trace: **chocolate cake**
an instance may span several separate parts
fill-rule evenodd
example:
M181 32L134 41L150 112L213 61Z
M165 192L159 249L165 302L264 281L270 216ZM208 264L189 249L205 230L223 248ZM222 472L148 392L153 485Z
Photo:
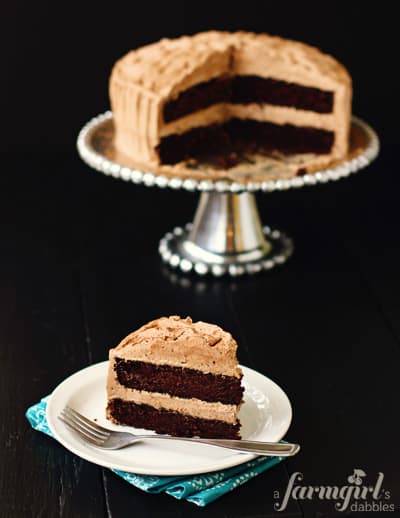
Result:
M243 398L242 375L236 356L237 344L230 334L217 326L202 322L194 322L188 317L182 320L178 315L154 320L129 335L116 347L110 350L107 386L107 417L115 423L153 430L158 433L179 436L196 436L212 438L240 438L238 412Z
M228 159L222 164L225 168L235 166L238 157L251 155L296 156L292 173L296 174L296 169L312 168L342 159L348 151L351 108L351 79L345 68L332 57L308 45L268 35L242 32L233 33L211 31L175 39L165 39L130 52L115 64L110 79L110 95L115 125L115 147L127 156L154 169L161 165L170 165L179 174L179 165L194 159L207 162L216 157Z

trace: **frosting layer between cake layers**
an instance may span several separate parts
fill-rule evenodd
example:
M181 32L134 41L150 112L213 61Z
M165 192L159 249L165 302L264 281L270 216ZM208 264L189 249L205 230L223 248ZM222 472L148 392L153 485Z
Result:
M230 334L216 326L200 322L193 323L190 318L169 317L156 320L144 326L124 339L120 345L110 351L110 362L107 384L108 405L107 410L108 417L116 422L155 430L159 433L166 433L191 436L199 434L205 437L238 437L240 425L237 418L237 414L242 402L243 390L241 383L242 374L236 359L236 351L237 345Z
M332 160L347 153L351 107L351 79L344 67L333 58L308 45L267 35L210 31L190 37L183 37L173 40L166 39L131 52L116 63L110 79L110 94L116 129L116 144L119 150L140 161L151 163L174 163L188 156L164 156L159 152L165 145L164 139L172 135L176 138L194 128L219 125L227 140L231 138L229 127L223 124L231 119L250 120L269 123L269 131L282 136L281 126L299 126L307 132L311 128L315 131L332 132L330 146L321 149L309 143L305 151L329 155ZM282 145L294 139L283 140L280 151L292 154L294 147ZM265 142L265 131L260 134L260 142ZM275 147L273 139L268 148Z

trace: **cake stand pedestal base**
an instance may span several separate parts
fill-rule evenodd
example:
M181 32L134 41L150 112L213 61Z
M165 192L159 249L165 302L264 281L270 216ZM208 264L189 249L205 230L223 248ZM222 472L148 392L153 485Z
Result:
M228 274L232 276L237 276L247 273L251 274L270 269L278 264L282 264L291 256L293 249L292 240L281 232L262 225L260 219L254 195L248 192L238 194L211 192L206 192L201 194L193 223L187 224L184 228L177 227L162 238L159 245L159 251L162 259L172 267L177 268L184 272L194 272L201 275L210 274L217 276Z

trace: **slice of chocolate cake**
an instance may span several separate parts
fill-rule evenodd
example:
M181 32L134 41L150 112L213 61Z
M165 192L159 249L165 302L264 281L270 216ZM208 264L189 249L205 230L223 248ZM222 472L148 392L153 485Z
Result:
M236 357L237 344L230 334L217 326L202 322L194 322L188 317L182 320L178 315L154 320L129 335L115 348L111 349L107 387L107 417L115 423L153 430L158 433L179 436L198 436L208 438L240 438L238 412L242 402L243 389L241 385L242 373Z

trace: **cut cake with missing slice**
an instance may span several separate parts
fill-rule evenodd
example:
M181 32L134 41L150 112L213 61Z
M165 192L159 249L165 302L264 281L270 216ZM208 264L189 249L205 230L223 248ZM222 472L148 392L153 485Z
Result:
M228 168L234 175L235 165L240 166L232 157L245 155L252 162L256 156L283 156L291 165L285 174L294 175L305 169L310 172L344 158L348 153L351 115L352 82L348 71L334 58L309 45L265 34L237 32L208 31L191 36L163 40L131 51L115 63L110 80L110 97L115 127L115 148L145 169L179 176L194 160L206 164L223 162L222 173Z

